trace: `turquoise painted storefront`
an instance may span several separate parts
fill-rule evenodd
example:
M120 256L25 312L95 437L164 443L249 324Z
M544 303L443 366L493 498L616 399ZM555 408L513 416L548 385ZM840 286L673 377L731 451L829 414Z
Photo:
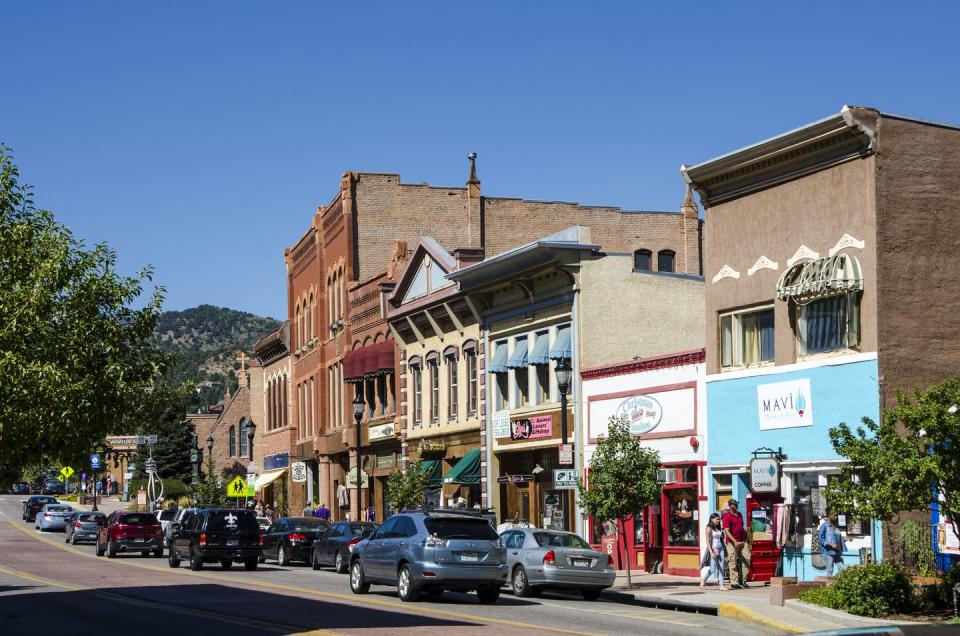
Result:
M843 421L855 427L865 415L875 420L879 417L878 368L875 354L857 354L786 366L772 367L714 375L707 378L708 440L708 465L713 478L708 489L709 509L715 509L720 483L729 477L731 490L722 492L744 502L750 493L746 468L758 448L782 449L785 458L782 464L785 502L798 504L811 494L810 485L821 488L829 475L838 472L841 461L830 445L828 430ZM801 547L786 547L782 553L783 574L807 581L825 573L812 565L809 533ZM876 559L880 558L879 524L871 522L871 534L850 537L844 559L847 565L861 561L861 548L869 548ZM772 423L769 415L772 410L785 410L784 420ZM781 387L792 388L799 386L803 389L776 393ZM761 430L761 412L766 426L786 426Z

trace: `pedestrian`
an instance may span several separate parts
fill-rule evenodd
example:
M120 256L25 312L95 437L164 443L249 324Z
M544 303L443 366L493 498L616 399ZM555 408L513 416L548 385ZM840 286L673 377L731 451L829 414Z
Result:
M829 514L827 521L820 526L819 535L819 543L820 553L823 557L828 576L833 576L835 565L838 573L846 567L843 558L843 554L846 549L845 541L842 533L837 525L838 515L834 512Z
M747 580L749 575L751 556L751 546L742 515L738 511L738 501L730 498L727 510L721 518L721 525L724 531L726 556L728 564L728 572L731 583L731 588L736 589L747 586Z
M274 511L272 509L269 505L269 504L265 507L264 511L263 516L268 519L272 522L273 520Z
M313 502L311 498L307 503L302 512L302 516L309 517L313 516L314 512Z
M314 516L320 519L329 521L331 515L331 511L327 507L325 503L321 503L319 507L314 511Z
M721 592L725 590L723 576L723 567L725 552L724 531L721 525L720 515L714 512L710 517L706 528L707 550L703 558L707 563L701 562L701 571L706 570L701 576L700 588L704 589L707 581L715 575Z

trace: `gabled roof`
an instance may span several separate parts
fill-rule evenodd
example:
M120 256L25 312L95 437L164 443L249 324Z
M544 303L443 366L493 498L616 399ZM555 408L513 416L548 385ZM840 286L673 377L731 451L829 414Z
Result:
M395 306L400 306L425 257L429 256L447 272L456 271L458 266L456 259L437 242L432 237L422 236L407 263L407 266L388 301Z

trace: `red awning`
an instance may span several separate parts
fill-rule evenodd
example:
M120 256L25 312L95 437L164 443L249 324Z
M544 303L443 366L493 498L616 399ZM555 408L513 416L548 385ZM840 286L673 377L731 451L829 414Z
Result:
M366 356L366 349L361 348L348 352L344 358L343 363L343 377L345 382L356 382L362 380L364 375L364 367Z
M392 338L376 344L351 351L344 358L344 382L359 382L365 377L394 372L395 350L395 342Z
M395 354L394 339L388 339L374 346L377 349L375 362L372 371L376 373L388 373L393 372L394 368Z

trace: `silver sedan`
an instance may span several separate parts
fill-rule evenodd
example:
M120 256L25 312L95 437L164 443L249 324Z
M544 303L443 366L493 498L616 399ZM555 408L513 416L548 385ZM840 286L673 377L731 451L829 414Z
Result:
M47 504L37 513L34 526L42 531L49 530L64 530L68 519L73 515L74 511L71 506L62 504Z
M522 597L537 595L545 588L578 590L586 600L597 600L604 589L613 585L616 575L608 555L594 550L581 537L572 533L532 528L509 529L500 535L506 548L510 577L508 581L512 588L515 596Z

